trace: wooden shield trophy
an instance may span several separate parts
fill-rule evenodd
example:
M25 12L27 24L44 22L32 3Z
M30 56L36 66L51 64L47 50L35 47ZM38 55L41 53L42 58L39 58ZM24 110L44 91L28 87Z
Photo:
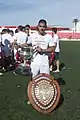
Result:
M29 82L28 87L28 97L30 101L30 102L34 108L35 109L40 112L44 114L47 114L54 110L58 104L60 99L60 88L58 82L56 80L55 81L53 77L47 74L43 73L41 74L40 74L33 78L33 80Z

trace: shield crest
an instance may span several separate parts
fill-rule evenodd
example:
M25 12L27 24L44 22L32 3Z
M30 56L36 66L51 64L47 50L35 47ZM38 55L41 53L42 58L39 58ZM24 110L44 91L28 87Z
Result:
M60 99L60 88L58 82L56 80L55 81L53 77L47 74L41 73L43 74L40 74L33 78L33 80L29 82L28 87L28 97L33 107L38 111L44 114L47 114L54 110L58 104Z

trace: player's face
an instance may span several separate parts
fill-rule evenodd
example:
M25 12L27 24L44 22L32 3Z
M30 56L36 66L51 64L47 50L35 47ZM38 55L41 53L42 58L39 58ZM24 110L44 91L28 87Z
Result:
M27 28L26 26L25 31L28 35L29 33L30 28L28 27Z
M45 23L39 23L38 28L38 30L40 34L44 34L45 30L46 30L46 26Z

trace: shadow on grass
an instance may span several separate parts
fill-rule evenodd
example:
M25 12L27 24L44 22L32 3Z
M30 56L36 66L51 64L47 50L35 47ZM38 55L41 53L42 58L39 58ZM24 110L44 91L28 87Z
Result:
M65 85L66 84L62 77L57 78L55 79L58 83L60 85Z
M63 62L61 62L59 67L60 71L64 68L65 68L65 63Z
M58 109L63 103L64 102L64 98L62 94L61 93L60 100L57 106L54 110L54 111Z
M64 98L62 94L61 93L59 103L58 104L54 110L55 112L59 107L60 109L60 107L63 103L64 102ZM65 85L66 84L62 77L58 78L55 80L57 81L59 85Z

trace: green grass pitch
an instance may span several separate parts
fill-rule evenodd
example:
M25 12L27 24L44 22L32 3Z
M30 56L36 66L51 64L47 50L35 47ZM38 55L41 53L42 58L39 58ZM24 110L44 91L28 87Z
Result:
M62 81L65 84L61 85L60 84L61 92L61 98L59 106L53 111L49 114L48 115L44 115L36 111L32 106L33 105L27 105L28 98L27 95L27 86L30 80L30 77L22 76L18 76L20 75L14 76L12 73L12 71L4 74L4 76L0 76L0 120L80 120L80 42L74 42L66 41L64 42L60 42L61 51L60 56L60 61L65 64L65 69L60 72L61 73L51 73L52 76L60 82Z

